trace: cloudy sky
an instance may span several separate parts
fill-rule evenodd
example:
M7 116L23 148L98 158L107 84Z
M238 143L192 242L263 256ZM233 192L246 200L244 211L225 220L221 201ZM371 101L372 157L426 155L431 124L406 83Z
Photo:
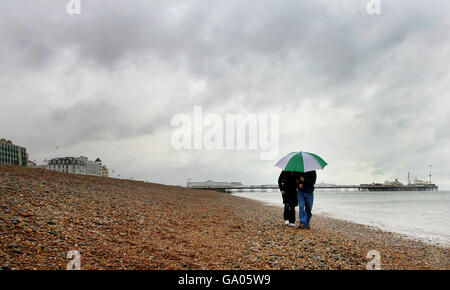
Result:
M81 0L81 14L69 15L66 10L67 0L2 0L0 12L0 136L28 148L30 159L42 163L47 157L84 155L92 159L99 157L118 175L156 182L184 185L186 176L198 180L241 181L245 183L275 183L280 170L273 166L283 154L302 149L321 155L330 165L318 175L318 182L345 184L380 182L396 178L405 183L408 171L414 177L425 178L432 163L433 180L443 189L450 189L450 0L433 1L413 0L403 1L381 0L381 15L369 15L365 9L369 0L291 1L239 0L169 1ZM260 160L261 150L178 150L171 145L171 138L177 128L170 125L176 114L193 115L194 106L201 106L204 114L256 114L279 114L279 155L273 160Z

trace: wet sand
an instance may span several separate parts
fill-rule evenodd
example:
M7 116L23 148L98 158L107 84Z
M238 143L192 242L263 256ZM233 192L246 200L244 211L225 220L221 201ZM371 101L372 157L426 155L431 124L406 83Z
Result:
M281 208L266 206L259 202L212 191L203 191L136 181L58 173L45 170L0 165L0 269L65 269L69 261L66 257L68 251L75 250L81 252L81 269L366 269L368 251L375 250L381 254L381 269L450 269L447 248L430 245L366 226L313 215L311 231L287 227L283 223Z

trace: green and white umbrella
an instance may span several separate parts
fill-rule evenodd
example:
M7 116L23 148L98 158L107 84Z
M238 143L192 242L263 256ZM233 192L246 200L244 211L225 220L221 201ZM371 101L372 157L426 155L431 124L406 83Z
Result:
M327 164L322 158L315 154L307 152L301 152L292 152L288 154L279 160L275 166L280 168L285 171L307 172L309 171L320 170L324 168Z

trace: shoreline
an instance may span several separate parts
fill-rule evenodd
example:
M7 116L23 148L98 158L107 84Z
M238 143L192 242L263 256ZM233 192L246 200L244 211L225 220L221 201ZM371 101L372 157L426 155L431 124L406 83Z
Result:
M400 238L424 243L428 245L440 247L447 250L450 248L450 243L446 242L435 241L408 233L400 232L388 228L388 227L384 228L381 226L374 225L362 223L349 219L336 217L334 216L321 213L315 213L313 208L313 217L319 217L331 219L338 221L342 221L356 224L371 228L375 230L379 230L391 234L398 235ZM278 208L282 209L284 205L280 204L270 203L259 200L236 195L232 193L231 195L242 198L259 202L265 206ZM296 225L298 225L298 207L296 207Z
M379 230L388 233L397 235L402 238L415 241L424 243L428 245L440 247L448 250L450 247L450 242L440 242L439 239L434 241L420 236L409 233L397 231L388 227L384 227L376 225L362 223L350 219L342 218L331 215L320 213L315 213L313 208L313 218L319 216L325 218L352 223L360 225L371 228L375 230ZM278 208L283 208L283 204L277 204L273 202L267 202L260 200L256 198L252 198L236 195L240 193L238 192L234 193L231 193L231 195L259 202L263 205L266 206ZM296 216L296 226L298 223L298 207L295 208Z
M81 269L176 269L180 270L217 269L229 270L276 269L366 269L368 251L375 250L381 254L381 269L450 269L448 258L448 249L402 238L396 234L374 229L367 226L317 215L313 216L311 231L287 227L283 224L281 207L267 206L261 202L218 192L188 189L181 187L127 180L67 174L43 170L0 165L0 269L64 269L70 260L66 258L68 251L76 250L81 253Z

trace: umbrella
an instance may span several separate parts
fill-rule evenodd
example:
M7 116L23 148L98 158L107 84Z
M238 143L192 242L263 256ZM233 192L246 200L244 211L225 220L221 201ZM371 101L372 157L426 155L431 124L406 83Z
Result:
M280 168L285 171L307 172L309 171L320 170L324 168L327 164L322 158L315 154L307 152L301 152L292 152L288 154L279 160L275 166Z

